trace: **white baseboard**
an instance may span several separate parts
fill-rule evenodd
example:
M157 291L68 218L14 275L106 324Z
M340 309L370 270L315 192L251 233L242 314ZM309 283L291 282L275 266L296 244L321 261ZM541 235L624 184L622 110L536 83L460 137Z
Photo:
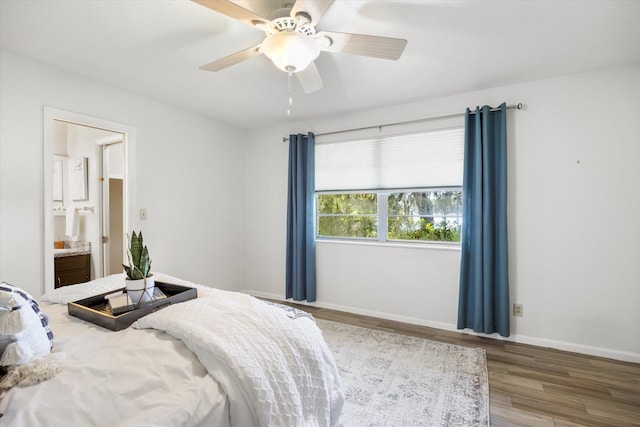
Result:
M289 301L297 304L320 307L345 312L401 322L411 324L430 327L443 330L518 343L527 344L537 346L607 358L628 362L636 363L640 363L640 354L628 352L620 351L568 342L547 339L515 334L505 338L496 334L491 335L478 333L468 330L458 330L455 324L433 321L354 307L322 302L317 302L311 303L295 301ZM287 301L282 295L252 290L241 291L254 296L280 301Z

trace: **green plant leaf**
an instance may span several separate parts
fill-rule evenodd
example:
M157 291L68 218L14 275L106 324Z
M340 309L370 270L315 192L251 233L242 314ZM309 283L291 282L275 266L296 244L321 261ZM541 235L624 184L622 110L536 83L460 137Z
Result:
M142 252L143 247L143 243L142 232L140 232L138 236L134 230L132 233L130 244L130 250L132 258L133 265L139 267L140 265L140 260Z
M147 247L143 245L143 239L142 232L137 234L134 230L129 240L129 246L127 252L127 257L129 262L129 266L123 265L123 267L129 279L132 280L142 279L149 276L151 261Z
M143 276L143 278L148 276L148 275L150 268L150 262L148 250L146 246L145 246L142 251L139 266L139 268Z

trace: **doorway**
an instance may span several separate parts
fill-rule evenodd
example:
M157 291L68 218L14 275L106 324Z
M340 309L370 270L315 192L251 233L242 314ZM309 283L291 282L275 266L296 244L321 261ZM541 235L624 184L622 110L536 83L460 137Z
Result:
M123 272L122 265L125 261L124 256L125 252L124 205L124 163L123 138L122 134L115 134L96 141L100 148L99 154L102 173L100 180L101 188L102 206L101 210L102 216L102 227L101 231L103 276L105 276Z
M54 241L64 241L65 246L75 246L74 241L80 247L90 246L90 279L100 278L110 274L121 273L124 258L125 232L132 223L130 216L130 201L133 195L135 176L132 166L134 160L135 128L129 126L71 112L45 107L44 118L44 292L55 289L56 271L54 258L64 252L54 248ZM69 236L67 214L70 210L78 213L78 225ZM78 165L84 171L85 187L78 193L76 178L70 174L77 174Z

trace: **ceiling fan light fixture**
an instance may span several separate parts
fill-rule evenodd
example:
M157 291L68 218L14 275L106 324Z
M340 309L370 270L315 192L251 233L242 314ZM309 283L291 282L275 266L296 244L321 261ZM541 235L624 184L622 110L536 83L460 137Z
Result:
M298 72L303 70L313 61L318 57L320 50L313 37L308 36L297 32L287 31L268 35L262 44L262 51L273 63L278 68L286 72Z

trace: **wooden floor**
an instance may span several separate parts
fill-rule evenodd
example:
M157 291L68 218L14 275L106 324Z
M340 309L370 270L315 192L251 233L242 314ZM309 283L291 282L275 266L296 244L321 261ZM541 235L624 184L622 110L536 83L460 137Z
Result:
M628 363L545 348L496 340L331 310L303 305L288 304L311 313L318 318L404 334L463 346L480 347L486 349L489 377L491 427L507 426L599 426L640 426L640 364Z

